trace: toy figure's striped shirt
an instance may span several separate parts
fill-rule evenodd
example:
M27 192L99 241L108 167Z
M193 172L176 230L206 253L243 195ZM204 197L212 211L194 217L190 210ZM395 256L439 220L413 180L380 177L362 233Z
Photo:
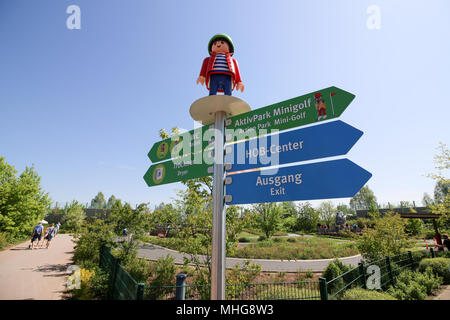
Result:
M218 72L231 73L227 63L226 56L223 54L217 54L214 63L214 65L211 71L214 72Z

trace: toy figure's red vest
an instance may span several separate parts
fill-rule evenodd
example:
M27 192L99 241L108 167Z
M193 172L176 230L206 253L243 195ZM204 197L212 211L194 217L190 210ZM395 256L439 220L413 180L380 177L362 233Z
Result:
M209 91L210 87L209 84L210 82L210 75L216 73L222 73L227 74L224 72L212 72L212 71L216 57L216 53L212 53L211 56L204 59L201 70L200 75L201 76L205 77L206 81L206 86ZM242 82L237 61L233 58L230 53L226 53L226 59L229 69L231 73L232 83L232 89L234 89L237 83Z

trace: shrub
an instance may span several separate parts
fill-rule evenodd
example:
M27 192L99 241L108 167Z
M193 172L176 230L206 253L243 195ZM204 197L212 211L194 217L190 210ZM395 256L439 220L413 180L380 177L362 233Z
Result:
M252 263L249 259L240 266L239 264L234 265L232 269L228 273L226 279L227 284L226 293L228 298L235 298L240 296L245 289L245 285L249 284L253 281L260 275L262 268L260 265Z
M10 240L8 234L5 232L0 232L0 249L8 246L10 242Z
M91 277L89 285L89 290L95 299L106 299L109 281L109 274L98 267L97 266L94 270L94 275Z
M241 237L237 240L242 243L246 243L250 242L250 239L246 237Z
M395 300L397 299L389 294L372 290L367 290L359 288L354 288L344 292L344 293L340 300Z
M72 299L79 300L105 299L108 288L109 275L99 267L91 269L80 268L80 277L81 279L80 288L76 289L77 288L73 289L72 294Z
M433 272L432 268L431 267L427 267L424 273L419 273L417 274L415 279L418 283L426 288L426 291L427 295L432 295L433 291L440 288L440 285L443 281L442 277L436 276Z
M429 267L425 273L415 272L408 270L404 270L396 279L395 287L391 286L388 290L389 294L400 300L421 300L426 299L427 295L431 294L433 290L439 288L442 278L436 277L432 272Z
M133 259L128 261L128 262L124 267L126 270L134 280L138 283L145 283L148 279L150 275L150 270L149 265L146 259L140 258L135 258Z
M125 266L132 262L134 262L137 258L137 249L138 245L136 242L132 241L121 241L119 244L118 258L122 259L121 260L121 264Z
M108 228L102 220L98 220L90 226L91 231L84 232L77 236L74 255L73 259L75 263L79 265L88 260L96 263L97 265L99 262L99 254L100 248L103 244L107 245L111 245L113 243L114 235Z
M434 275L444 278L443 279L444 284L450 284L450 259L448 258L427 258L429 259L424 259L420 262L419 267L419 271L424 272L427 268L431 268L432 271Z
M164 298L164 296L173 291L173 288L169 287L175 285L175 280L176 270L174 264L174 258L168 255L167 254L166 258L160 258L156 261L152 267L151 273L156 275L150 284L150 287L146 290L146 294L147 298L154 300L158 300Z
M73 289L72 294L72 298L76 300L92 300L95 296L90 292L89 288L89 284L90 280L93 276L95 273L95 271L82 268L80 270L80 287L78 288Z

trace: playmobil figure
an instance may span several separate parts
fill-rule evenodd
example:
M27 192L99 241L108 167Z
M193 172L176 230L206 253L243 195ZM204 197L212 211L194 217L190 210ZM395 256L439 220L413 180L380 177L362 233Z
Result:
M346 215L341 211L340 211L336 213L336 216L335 221L336 225L341 226L339 227L343 227L346 221Z
M237 61L232 57L234 50L233 42L229 36L225 34L215 34L210 40L208 44L208 51L211 56L204 59L197 83L206 84L206 87L209 91L209 95L216 95L217 92L224 92L225 95L231 95L232 90L235 88L238 90L244 91L244 85L242 82Z
M318 112L318 119L316 120L324 119L327 117L326 112L326 105L321 93L317 93L314 95L315 101L315 105Z

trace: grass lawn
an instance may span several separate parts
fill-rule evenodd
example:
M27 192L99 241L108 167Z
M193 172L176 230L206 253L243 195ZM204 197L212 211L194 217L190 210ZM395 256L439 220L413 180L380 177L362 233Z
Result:
M349 241L344 243L338 240L318 238L314 237L310 238L305 238L289 237L287 238L275 238L246 245L237 247L231 257L242 258L265 259L294 260L324 259L351 256L360 254L354 243Z
M233 253L229 257L253 259L297 260L320 259L326 259L351 256L360 254L354 242L314 237L307 238L293 237L276 237L263 241L256 241L255 235L247 234L247 238L252 238L252 242L245 245L234 248ZM181 251L185 247L181 239L175 238L166 238L148 237L147 240L152 243L175 250Z

